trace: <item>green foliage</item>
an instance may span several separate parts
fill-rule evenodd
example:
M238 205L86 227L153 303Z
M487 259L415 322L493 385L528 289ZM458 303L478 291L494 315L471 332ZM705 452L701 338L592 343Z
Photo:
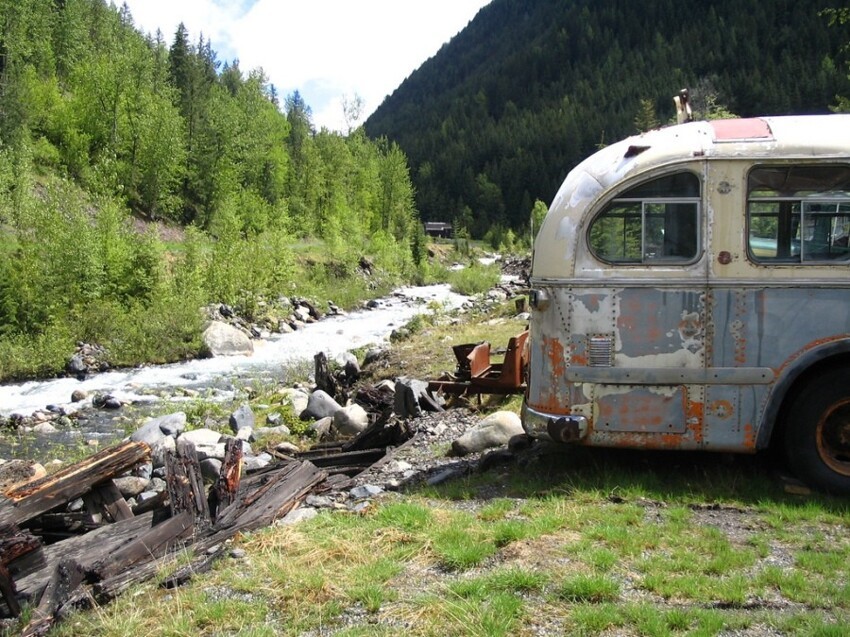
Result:
M0 0L0 253L0 339L12 362L5 366L14 376L60 368L61 352L44 352L47 342L69 354L68 340L44 338L49 332L108 344L113 364L180 358L198 353L199 307L210 302L229 302L251 319L264 298L286 295L315 282L316 293L345 307L412 274L425 259L406 156L395 143L369 140L360 128L347 135L312 129L310 110L297 93L287 98L285 112L280 112L278 97L260 68L244 73L236 61L221 66L208 40L189 41L186 25L179 25L169 46L160 34L148 38L134 29L129 11L98 0L50 2ZM296 277L292 243L301 237L315 237L326 245L339 269ZM155 235L136 232L133 219L191 224L181 246L168 252ZM358 261L366 256L378 272L368 282L356 276ZM31 338L39 360L21 365L25 338ZM340 286L336 274L352 279L352 285ZM350 103L350 117L357 118L357 100Z
M486 292L498 283L500 276L500 272L498 266L492 265L486 266L475 261L469 266L449 273L449 282L453 291L465 295L472 295Z

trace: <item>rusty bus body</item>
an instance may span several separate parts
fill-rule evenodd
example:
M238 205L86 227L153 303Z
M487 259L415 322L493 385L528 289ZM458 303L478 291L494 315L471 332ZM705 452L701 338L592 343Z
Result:
M775 442L783 444L792 468L811 484L835 492L850 493L850 249L850 114L693 122L653 131L614 144L594 154L568 173L535 240L531 277L528 386L523 406L523 425L531 436L578 444L617 447L755 452Z

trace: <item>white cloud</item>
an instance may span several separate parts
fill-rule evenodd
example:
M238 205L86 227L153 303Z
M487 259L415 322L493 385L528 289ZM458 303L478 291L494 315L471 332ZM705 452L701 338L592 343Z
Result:
M221 0L127 0L136 23L146 33L161 29L167 43L171 42L177 26L182 20L194 42L201 32L224 62L237 57L244 72L261 66L282 97L297 89L313 110L314 124L335 129L343 128L341 96L359 94L365 101L365 116L371 113L409 75L466 25L489 0L313 0L294 2L290 0L244 0L240 3Z

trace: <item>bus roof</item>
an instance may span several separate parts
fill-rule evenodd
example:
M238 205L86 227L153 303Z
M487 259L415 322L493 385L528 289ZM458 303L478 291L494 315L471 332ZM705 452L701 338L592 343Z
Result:
M571 256L575 231L589 205L607 191L637 176L663 167L692 161L734 159L750 160L779 159L832 158L850 160L850 114L784 116L692 122L654 130L622 140L604 148L584 160L568 174L551 205L549 213L538 235L536 243L543 242L549 255L535 255L535 270L541 273L561 270L557 262ZM563 251L553 250L553 242L563 244Z

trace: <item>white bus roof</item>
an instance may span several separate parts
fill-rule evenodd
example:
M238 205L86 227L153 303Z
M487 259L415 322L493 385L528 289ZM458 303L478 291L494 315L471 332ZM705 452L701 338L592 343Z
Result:
M537 237L535 253L535 270L544 276L562 270L558 263L571 256L576 230L589 205L611 187L628 182L630 177L647 173L664 166L704 160L824 158L850 159L850 114L784 116L692 122L663 128L630 137L606 147L584 160L568 174L551 205L546 219ZM554 249L558 243L561 249Z

